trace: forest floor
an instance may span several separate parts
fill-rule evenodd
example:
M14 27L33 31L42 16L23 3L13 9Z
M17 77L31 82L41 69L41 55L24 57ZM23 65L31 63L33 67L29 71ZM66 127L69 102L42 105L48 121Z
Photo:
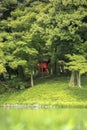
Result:
M35 81L35 86L24 89L18 90L20 89L12 89L11 86L10 82L0 82L0 89L1 87L0 94L0 106L25 106L43 107L76 107L83 107L81 108L87 107L87 81L86 79L87 77L84 77L82 80L82 88L75 87L71 87L71 89L68 85L69 79L68 77L56 77L54 78L41 78ZM5 90L7 91L2 91L3 89L3 83L4 85L8 84L9 85L9 89Z

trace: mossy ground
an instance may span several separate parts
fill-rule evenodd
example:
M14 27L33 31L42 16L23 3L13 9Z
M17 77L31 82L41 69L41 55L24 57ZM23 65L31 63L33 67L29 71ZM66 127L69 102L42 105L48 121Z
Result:
M28 105L33 105L35 104L43 106L47 106L52 105L50 106L67 107L87 107L87 81L86 79L87 77L83 77L82 82L82 88L75 87L71 87L71 89L68 85L69 79L68 77L56 77L54 78L41 78L35 81L35 85L36 86L25 89L17 90L19 89L12 89L11 86L8 90L10 91L7 91L0 93L0 105L4 105L8 104L11 105L15 104ZM1 84L5 84L5 82L1 83L0 82L0 87L2 88ZM8 82L9 86L11 85L10 82Z

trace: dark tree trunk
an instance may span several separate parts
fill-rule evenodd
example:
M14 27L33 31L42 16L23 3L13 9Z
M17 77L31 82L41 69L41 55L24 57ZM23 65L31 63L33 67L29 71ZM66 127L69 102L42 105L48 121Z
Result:
M9 81L11 78L11 73L9 73Z
M57 65L58 67L57 62L57 56L56 58L57 50L57 46L55 46L54 51L54 55L55 55L54 59L53 72L54 75L57 75Z
M3 73L1 73L0 76L0 81L5 81L5 78Z
M18 67L18 77L23 80L25 79L24 71L22 66L20 64Z
M55 58L54 67L54 71L53 72L55 76L57 73L57 62Z

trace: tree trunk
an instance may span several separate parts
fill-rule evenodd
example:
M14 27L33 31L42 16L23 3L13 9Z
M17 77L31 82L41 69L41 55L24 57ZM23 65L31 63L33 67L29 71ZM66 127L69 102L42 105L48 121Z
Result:
M54 75L57 75L57 60L55 58L54 67Z
M81 79L80 72L78 71L72 71L71 78L70 79L69 86L72 87L76 86L81 87Z
M11 73L9 73L9 75L8 79L11 80Z
M20 65L18 67L18 75L20 79L24 80L25 79L23 67Z
M44 74L43 69L42 67L41 69L41 76L43 77Z
M77 86L81 88L81 77L80 72L77 72Z
M70 80L69 85L70 87L74 87L75 85L75 71L72 71Z
M56 57L57 51L57 46L55 46L54 49L54 59L53 70L53 74L56 75L57 75L57 71L58 67L57 69L58 65L57 56Z
M53 68L51 66L50 70L50 74L53 75Z
M31 87L35 86L34 85L33 74L33 70L31 70Z
M4 81L5 79L3 72L2 74L1 72L0 77L0 81Z

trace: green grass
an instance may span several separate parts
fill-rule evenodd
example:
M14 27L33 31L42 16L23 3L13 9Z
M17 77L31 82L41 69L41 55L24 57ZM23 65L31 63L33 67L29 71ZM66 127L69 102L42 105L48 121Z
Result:
M12 105L16 104L27 105L38 105L42 107L46 106L50 106L67 107L87 107L87 83L86 78L87 77L83 78L82 84L83 82L82 88L75 87L69 88L68 86L69 78L63 77L57 77L55 78L40 79L36 81L35 80L36 85L27 89L17 90L13 90L7 91L3 93L0 94L0 105L7 105L5 104ZM10 86L10 83L9 84Z
M87 130L87 110L85 109L66 109L62 108L64 109L0 109L0 130Z

